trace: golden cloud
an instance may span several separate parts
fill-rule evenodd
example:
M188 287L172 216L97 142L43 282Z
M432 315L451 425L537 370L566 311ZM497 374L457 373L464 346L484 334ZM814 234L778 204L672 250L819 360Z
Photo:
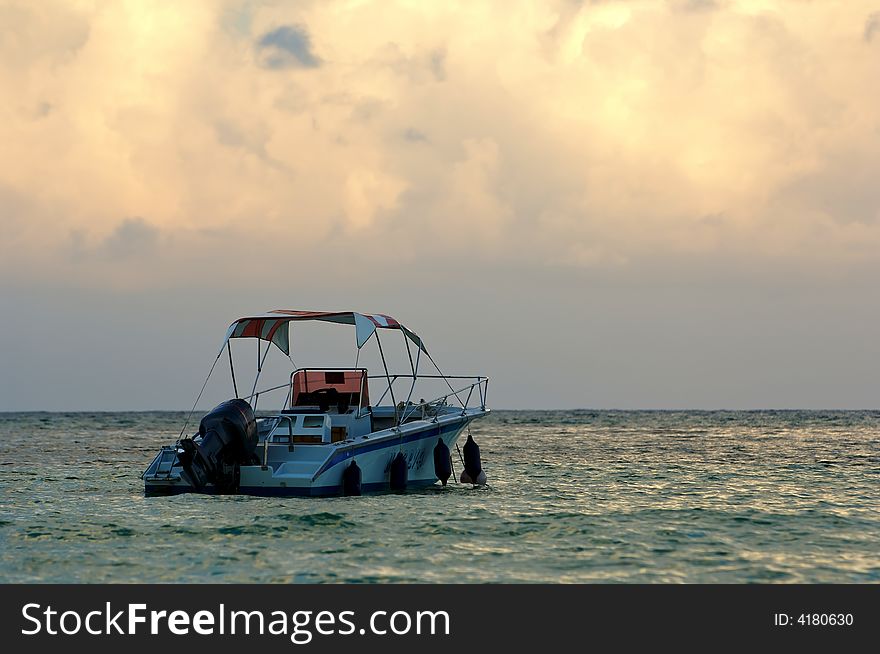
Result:
M26 275L109 284L107 272L129 284L180 272L178 260L203 247L233 250L246 240L264 253L307 244L297 256L317 257L329 247L362 261L385 256L465 258L475 254L520 265L619 268L645 258L713 255L785 257L810 266L819 258L839 265L871 258L880 242L880 104L873 89L880 73L874 2L715 1L535 2L502 3L340 2L295 3L133 2L6 3L0 11L0 207L4 225L0 267ZM154 231L162 271L131 258L70 257L69 251L96 252L110 243L133 215L142 217L145 235Z

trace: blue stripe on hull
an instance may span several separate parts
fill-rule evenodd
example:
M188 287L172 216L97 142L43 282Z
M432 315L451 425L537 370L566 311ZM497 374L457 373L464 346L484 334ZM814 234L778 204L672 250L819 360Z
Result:
M342 485L338 486L298 487L240 487L238 494L269 497L288 496L305 496L320 497L339 496L343 494ZM220 494L213 487L197 490L187 486L153 486L145 488L145 495L155 497L177 495L187 493L196 493L210 495ZM377 482L362 484L362 492L367 493L386 492L391 490L388 482ZM424 480L410 480L407 484L407 489L412 490L429 487L436 484L436 479L428 479Z
M317 487L251 487L241 488L240 493L259 496L309 496L316 497L339 496L343 494L342 486L319 486ZM362 493L368 493L387 492L391 490L388 482L378 482L362 484ZM435 484L436 480L425 480L411 481L407 482L407 489L412 490L429 487Z
M336 453L322 465L315 475L317 477L336 465L364 453L391 447L397 447L402 444L408 443L432 437L437 437L450 432L464 428L465 420L441 427L439 426L427 428L399 438L386 438L379 442L355 445Z

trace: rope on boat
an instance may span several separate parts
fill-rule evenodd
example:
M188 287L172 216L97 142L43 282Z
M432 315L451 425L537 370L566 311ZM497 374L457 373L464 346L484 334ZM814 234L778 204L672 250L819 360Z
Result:
M431 355L427 351L425 352L432 364L444 380L464 410L465 405L459 396L457 391L455 391L448 379L436 363Z
M459 455L459 458L462 464L462 467L464 471L464 462L462 454L459 446L456 441L456 449ZM455 474L454 469L453 470L453 476L455 479L456 483L461 483L459 476ZM452 463L453 458L450 453L450 462Z
M188 415L180 432L179 437L180 439L182 437L198 403L204 391L216 365L222 355L222 350L221 350L211 367L200 391Z

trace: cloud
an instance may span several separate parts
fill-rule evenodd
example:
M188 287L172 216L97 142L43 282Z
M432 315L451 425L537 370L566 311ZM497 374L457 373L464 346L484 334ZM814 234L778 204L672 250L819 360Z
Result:
M880 29L880 12L873 12L867 17L865 24L863 37L866 42L871 42Z
M0 125L0 187L20 201L14 241L0 242L0 265L38 277L100 283L100 275L86 266L52 272L37 265L36 252L69 250L69 235L80 229L88 253L98 235L114 235L133 207L150 221L143 224L197 250L208 232L214 249L236 251L245 226L278 250L290 234L308 234L307 258L331 248L352 260L380 262L389 246L402 257L413 256L411 234L429 235L432 246L418 258L426 268L484 251L486 263L538 269L547 265L621 273L644 265L676 270L690 260L695 270L724 256L748 274L756 258L789 258L792 267L816 271L819 260L839 271L862 265L866 250L880 241L872 179L880 153L880 107L862 90L880 75L880 61L863 56L862 28L874 5L858 0L836 10L834 35L825 30L832 11L820 3L792 3L775 12L772 3L645 2L545 3L524 0L506 4L474 3L466 16L443 5L409 5L381 15L372 3L250 3L242 13L195 1L173 11L148 3L115 3L93 12L59 11L56 25L35 9L19 10L30 44L15 61L0 59L0 99L9 110ZM174 260L150 276L130 276L144 284L164 284L183 268ZM124 227L105 250L131 251L138 226ZM310 75L277 75L277 68L310 68ZM725 7L709 15L687 15L681 9L709 9ZM155 255L171 257L168 240L161 239ZM60 33L65 47L50 56ZM255 46L256 59L241 55Z
M410 46L405 46L395 41L391 41L383 44L378 44L373 53L366 62L369 66L379 68L386 68L402 79L414 84L425 84L443 82L447 77L447 53L445 48L440 47L428 49L421 47L414 48Z
M386 212L395 208L399 197L406 185L403 180L378 171L365 169L352 171L345 180L344 193L344 208L346 220L349 227L358 231L370 227L375 227L375 222L381 212Z
M257 48L262 53L261 66L272 69L281 69L294 67L315 68L321 64L321 60L314 55L309 34L302 26L289 25L279 27L265 33L257 42Z
M159 244L159 229L140 217L130 217L122 220L116 227L100 244L96 249L97 254L110 259L128 259L132 257L141 256L154 253ZM75 239L78 244L82 245L82 234L76 234Z
M213 124L217 142L227 147L241 150L256 157L276 170L290 172L283 163L270 155L266 149L271 137L268 127L261 121L254 121L246 125L238 125L224 117L218 117Z
M419 130L412 127L408 127L403 133L403 137L406 141L414 143L422 142L426 142L428 139L425 133Z
M429 62L431 70L436 81L444 81L446 78L446 58L447 54L445 49L435 49L430 54Z
M87 13L73 8L64 2L48 0L40 3L10 2L0 4L0 54L7 65L22 66L32 66L36 64L63 65L71 60L88 42L91 30Z
M714 10L718 8L718 3L714 0L680 0L676 3L676 7L685 12L697 12Z

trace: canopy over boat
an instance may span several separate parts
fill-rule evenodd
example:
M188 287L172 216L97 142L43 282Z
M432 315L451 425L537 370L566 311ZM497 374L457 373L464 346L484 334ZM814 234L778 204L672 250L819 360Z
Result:
M221 352L231 338L257 338L275 344L285 355L289 355L289 323L296 321L320 321L355 325L357 348L361 348L378 328L387 329L399 329L427 355L427 351L420 337L392 317L382 314L367 314L350 311L337 312L292 310L274 310L263 315L240 318L231 324L221 347Z

